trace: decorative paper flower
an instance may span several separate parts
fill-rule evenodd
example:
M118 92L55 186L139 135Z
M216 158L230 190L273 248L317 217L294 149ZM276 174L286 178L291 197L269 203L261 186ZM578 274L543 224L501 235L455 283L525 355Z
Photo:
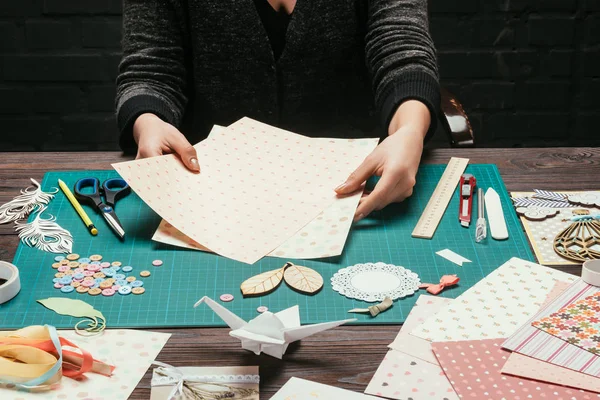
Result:
M559 209L554 209L532 205L527 207L520 207L516 208L516 212L521 215L530 220L542 220L548 218L553 217L559 213Z
M600 193L592 192L583 192L585 193L572 194L568 195L569 202L589 206L600 207Z

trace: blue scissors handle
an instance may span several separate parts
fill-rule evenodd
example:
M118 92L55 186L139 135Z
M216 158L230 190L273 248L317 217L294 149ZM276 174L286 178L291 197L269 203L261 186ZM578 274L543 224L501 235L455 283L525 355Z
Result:
M113 207L118 200L131 192L131 189L127 182L121 178L113 178L103 181L102 187L105 199L105 203Z
M74 186L74 192L75 196L80 202L84 202L97 207L104 202L101 197L100 188L100 182L97 178L93 177L83 178L77 181ZM92 187L91 193L83 193L83 189L88 187Z
M114 208L116 201L130 193L131 189L129 185L121 178L111 178L103 182L101 188L99 179L92 177L87 178L83 178L77 181L74 187L75 196L81 201L98 207L104 203ZM92 193L84 193L83 188L92 187ZM105 201L102 200L102 195L104 195Z

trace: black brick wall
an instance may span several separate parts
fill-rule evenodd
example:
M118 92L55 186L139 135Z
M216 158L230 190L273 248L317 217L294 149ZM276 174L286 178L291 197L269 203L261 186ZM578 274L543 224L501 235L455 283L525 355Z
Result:
M443 85L456 94L469 114L476 132L478 144L482 146L600 145L597 125L600 114L600 0L430 0L431 30L437 46ZM121 0L7 0L0 3L0 150L93 150L116 149L117 134L113 111L116 72L120 54ZM439 134L435 142L446 143L443 134Z

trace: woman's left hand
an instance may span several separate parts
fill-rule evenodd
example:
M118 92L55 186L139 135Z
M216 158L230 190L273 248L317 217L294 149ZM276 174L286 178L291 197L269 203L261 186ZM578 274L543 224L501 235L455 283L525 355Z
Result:
M384 140L376 148L349 177L346 182L335 189L338 194L349 194L359 189L367 179L374 175L380 176L381 178L371 193L363 197L360 202L355 214L355 222L369 215L372 211L381 209L393 202L401 202L411 195L416 181L415 179L423 149L423 134L412 130L408 127L403 127Z

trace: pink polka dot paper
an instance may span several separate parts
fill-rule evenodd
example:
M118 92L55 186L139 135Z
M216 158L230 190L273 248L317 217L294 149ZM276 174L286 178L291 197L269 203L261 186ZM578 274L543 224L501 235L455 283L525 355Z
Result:
M501 399L512 400L540 399L559 400L583 400L600 398L599 394L584 391L546 383L534 380L501 374L501 370L511 352L501 348L503 339L487 339L483 340L432 343L432 348L440 364L454 389L462 399L493 400Z
M313 139L275 128L244 117L229 127L214 132L205 140L195 145L201 168L200 175L188 171L176 156L170 155L112 165L147 204L170 224L194 241L223 256L251 264L280 246L314 219L335 201L336 197L334 190L364 159L374 147L374 140L351 140Z

